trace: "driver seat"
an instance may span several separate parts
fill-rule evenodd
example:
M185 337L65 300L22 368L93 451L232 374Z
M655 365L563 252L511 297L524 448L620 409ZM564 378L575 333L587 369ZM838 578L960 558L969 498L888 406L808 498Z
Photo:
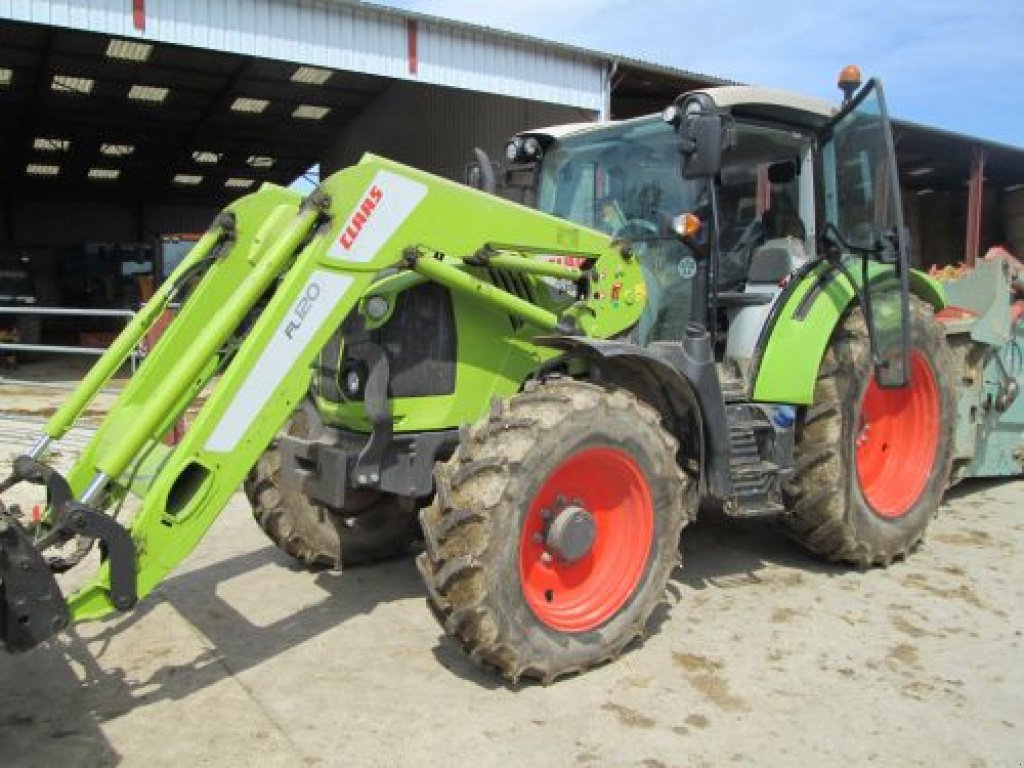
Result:
M737 295L745 299L726 307L728 318L728 333L726 345L726 359L733 361L738 369L746 376L759 338L772 309L782 292L784 279L809 261L802 241L791 236L769 240L755 250L752 256L746 285L743 292Z

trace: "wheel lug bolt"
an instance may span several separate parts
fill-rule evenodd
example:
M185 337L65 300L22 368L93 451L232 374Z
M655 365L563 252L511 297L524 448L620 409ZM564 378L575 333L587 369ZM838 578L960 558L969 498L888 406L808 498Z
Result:
M550 520L553 516L553 512L549 509L545 508L540 511L540 515L543 520Z
M567 498L563 495L560 494L556 496L556 506L561 509L567 505Z
M544 535L539 532L535 532L532 536L532 540L534 543L541 544L544 542Z
M545 564L551 564L553 557L547 552L543 552L540 557L540 561Z

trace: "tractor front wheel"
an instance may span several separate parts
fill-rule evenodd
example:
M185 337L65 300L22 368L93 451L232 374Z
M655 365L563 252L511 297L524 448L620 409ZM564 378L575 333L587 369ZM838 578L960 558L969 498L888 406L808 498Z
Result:
M569 379L555 379L528 386L524 392L496 405L490 414L465 433L454 456L435 470L437 497L420 515L427 550L417 560L435 615L475 662L494 668L513 681L525 676L548 681L611 660L643 632L653 609L662 601L669 574L680 563L679 540L682 527L695 512L696 501L688 480L676 462L677 442L661 425L658 413L628 392Z
M807 407L797 431L795 473L787 488L787 527L797 540L827 560L847 562L862 567L885 565L905 556L920 540L937 510L948 480L955 409L952 359L943 332L930 307L912 296L909 321L911 325L910 382L904 389L882 389L874 379L865 319L859 309L854 309L839 327L820 367L813 405Z
M418 499L375 493L353 492L353 504L347 509L335 510L314 503L300 491L282 485L280 474L280 455L275 442L260 458L244 484L244 489L252 507L256 522L275 545L310 569L339 569L343 566L363 565L399 556L407 552L410 544L420 538L417 516ZM306 438L314 437L320 423L313 404L306 402L294 414L284 430L290 435Z

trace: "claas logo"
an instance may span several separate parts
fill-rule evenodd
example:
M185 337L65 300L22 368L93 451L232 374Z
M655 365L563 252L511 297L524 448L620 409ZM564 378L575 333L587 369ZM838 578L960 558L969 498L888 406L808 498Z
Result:
M379 186L373 185L350 219L339 240L340 244L346 251L351 249L359 235L380 203L383 197L383 193Z

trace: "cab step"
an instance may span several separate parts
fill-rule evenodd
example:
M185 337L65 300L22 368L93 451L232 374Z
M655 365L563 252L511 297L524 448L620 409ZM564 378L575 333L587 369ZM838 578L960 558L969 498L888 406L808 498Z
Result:
M777 463L763 456L758 441L758 431L774 435L774 427L762 410L751 406L738 405L729 408L730 426L730 470L733 486L733 504L727 506L727 513L732 516L747 518L777 516L785 511L778 491L780 467ZM768 445L773 441L765 441Z

